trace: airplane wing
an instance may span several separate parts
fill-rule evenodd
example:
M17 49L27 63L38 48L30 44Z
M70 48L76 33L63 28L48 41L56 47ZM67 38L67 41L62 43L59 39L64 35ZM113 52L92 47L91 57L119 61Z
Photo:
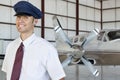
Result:
M86 51L85 54L86 58L90 58L95 59L96 63L96 64L93 65L120 65L120 52L110 51Z
M64 32L60 23L57 17L55 15L53 18L53 24L55 32L56 46L58 50L58 52L60 51L67 52L70 54L63 62L63 64L62 62L63 67L67 66L71 63L75 63L76 64L80 62L82 59L82 61L88 68L92 73L93 75L98 76L99 72L98 73L97 69L95 69L93 65L84 57L83 56L85 51L84 48L97 34L98 36L98 32L99 33L97 29L93 30L87 38L85 38L81 45L78 45L72 44L72 42L67 36Z

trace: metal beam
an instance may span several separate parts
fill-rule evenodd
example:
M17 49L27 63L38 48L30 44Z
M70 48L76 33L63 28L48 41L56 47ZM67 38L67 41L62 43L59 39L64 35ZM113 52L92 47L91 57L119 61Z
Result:
M44 33L45 29L44 31L45 21L45 15L44 17L45 9L44 11L45 7L45 4L44 6L45 2L44 1L46 0L41 0L41 10L43 14L41 21L41 37L44 38L44 35L45 31Z
M76 0L76 35L79 35L79 0Z

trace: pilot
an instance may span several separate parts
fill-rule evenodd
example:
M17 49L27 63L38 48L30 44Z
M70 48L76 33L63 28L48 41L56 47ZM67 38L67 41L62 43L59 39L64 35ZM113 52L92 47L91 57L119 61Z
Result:
M20 33L19 37L10 43L9 44L7 47L4 60L3 63L2 69L6 74L6 80L64 80L65 74L62 66L58 57L58 54L56 50L52 44L51 44L46 40L40 37L35 35L34 30L34 25L36 25L38 21L38 19L41 19L42 17L42 12L36 7L30 3L26 1L20 1L13 6L15 7L13 7L16 13L15 15L16 17L16 27L19 33ZM19 53L18 51L19 50L18 48L20 45L21 49ZM17 65L21 65L18 70L18 67L16 67L16 63ZM17 56L18 54L21 55L22 53L22 57L18 56ZM21 63L21 64L18 63L22 62ZM20 44L22 45L21 47ZM17 57L16 59L16 55ZM19 61L18 59L19 57ZM15 74L14 72L15 70ZM20 75L17 75L18 74Z

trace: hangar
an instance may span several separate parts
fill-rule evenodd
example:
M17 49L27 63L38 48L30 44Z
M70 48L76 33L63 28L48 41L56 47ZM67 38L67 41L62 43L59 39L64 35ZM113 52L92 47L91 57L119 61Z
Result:
M67 35L67 36L72 37L72 36L81 35L85 33L89 33L91 31L96 28L100 30L107 29L120 29L120 15L119 17L120 11L120 0L25 0L37 6L44 14L42 18L42 20L41 18L36 26L35 24L35 33L39 36L46 39L47 40L54 45L56 45L55 40L53 24L52 18L54 15L58 17L64 30ZM8 44L19 36L19 34L16 29L15 18L14 14L15 14L14 10L13 9L13 5L19 1L21 0L5 0L0 2L0 11L1 9L0 16L0 61L0 70L2 66L2 62L4 58L6 48ZM89 80L119 80L120 78L119 74L120 75L119 71L120 67L119 65L100 65L94 66L100 71L100 75L97 77L93 76L84 65L73 65L65 68L66 76L65 80ZM100 57L107 60L109 64L110 61L116 62L115 58L119 58L117 55L117 57L113 55L109 56L108 57L108 58L101 55ZM0 71L0 80L5 80L5 75L4 73ZM96 52L98 53L101 54L99 53L101 52ZM111 58L112 59L107 59L109 58ZM91 53L97 53L93 52Z

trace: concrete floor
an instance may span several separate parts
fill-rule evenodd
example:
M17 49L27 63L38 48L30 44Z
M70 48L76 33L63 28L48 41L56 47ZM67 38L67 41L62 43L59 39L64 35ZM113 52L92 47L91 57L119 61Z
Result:
M120 66L94 66L100 71L100 75L98 77L94 77L88 70L84 65L78 65L80 66L73 65L75 66L71 66L67 67L64 69L67 76L66 76L65 80L120 80ZM5 75L1 70L2 62L0 59L0 80L5 80Z
M100 75L97 77L93 76L88 70L85 66L81 65L82 66L70 66L67 68L65 68L65 71L67 75L66 80L120 80L120 66L96 66L96 68L100 71Z

